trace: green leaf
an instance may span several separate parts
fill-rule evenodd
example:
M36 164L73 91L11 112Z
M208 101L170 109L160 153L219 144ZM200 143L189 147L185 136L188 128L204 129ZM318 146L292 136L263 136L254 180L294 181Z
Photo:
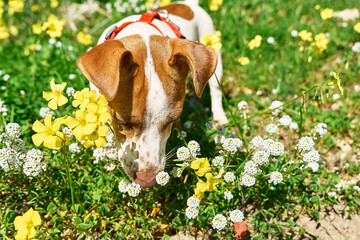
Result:
M295 224L293 221L289 220L286 222L289 224L289 228L292 228Z
M82 223L79 225L79 229L83 230L88 229L90 225L88 224Z

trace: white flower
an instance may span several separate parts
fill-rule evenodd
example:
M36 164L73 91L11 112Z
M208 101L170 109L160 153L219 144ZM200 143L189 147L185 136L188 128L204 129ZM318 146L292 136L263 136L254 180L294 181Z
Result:
M296 122L292 122L289 127L290 129L297 130L298 128L298 124Z
M354 87L353 87L355 92L359 92L360 90L360 85L356 84L355 83Z
M239 111L243 111L247 110L248 106L248 103L246 101L242 101L238 103L238 107Z
M62 42L58 41L57 41L55 45L57 48L61 48L63 46Z
M266 127L266 131L271 135L272 135L278 132L278 126L274 124L268 124Z
M178 167L173 167L172 171L171 172L175 178L180 178L182 173L182 169Z
M10 75L8 74L7 74L3 76L3 80L6 81L8 81L10 79Z
M190 158L190 152L188 148L186 147L180 147L179 149L178 147L177 154L177 158L180 160L186 160Z
M338 197L336 192L328 192L328 196L331 196L335 198L336 200Z
M194 140L191 140L188 144L188 146L191 152L191 155L194 157L198 156L200 153L200 147L199 143Z
M360 187L358 186L354 186L353 189L357 191L360 191Z
M42 154L41 150L37 149L33 149L29 150L26 154L26 160L29 161L41 162L41 161L43 158L43 152Z
M248 187L253 186L256 182L256 178L246 173L242 176L241 181L241 185L247 186Z
M244 218L244 215L242 211L238 210L233 210L232 212L231 210L229 217L230 219L233 223L242 222Z
M112 163L109 163L105 165L104 168L108 171L113 171L115 168L117 166Z
M118 150L115 146L114 148L107 148L106 151L106 157L113 160L117 160L118 158Z
M71 46L68 46L68 50L71 51L73 51L73 46L69 45Z
M55 115L54 114L54 113L50 108L46 107L42 107L39 112L39 115L43 118L44 118L49 114Z
M106 155L106 149L103 147L98 148L94 149L93 153L93 157L95 157L96 161L95 159L94 164L98 163L100 161L105 159Z
M194 207L187 207L186 210L186 217L189 219L194 219L198 216L199 212L198 208Z
M342 185L343 184L339 183L335 185L335 188L337 188L337 191L340 191L342 187Z
M271 145L270 154L274 156L279 156L283 154L284 152L284 145L280 142L273 142Z
M5 128L5 131L10 138L15 139L20 137L21 133L21 128L19 124L15 123L8 123Z
M320 159L320 155L317 150L314 149L308 152L303 155L303 160L306 162L318 162Z
M79 153L81 152L81 148L79 144L77 143L71 143L69 146L69 151L73 153Z
M135 183L135 182L130 183L132 184L128 184L127 189L128 194L133 197L137 197L140 193L141 189L140 185Z
M312 138L305 136L307 137L302 137L298 142L296 148L299 148L297 149L302 150L309 151L313 149L315 144Z
M222 144L222 146L224 149L225 150L231 153L231 154L235 154L237 151L242 145L243 144L241 140L237 138L226 138Z
M319 164L316 162L309 162L306 167L310 167L311 168L313 172L317 172L319 168Z
M261 136L255 136L251 141L250 143L255 147L262 147L263 141L264 141Z
M272 144L275 142L271 139L267 139L263 141L262 148L266 151L270 153L272 146Z
M226 139L225 136L221 135L217 135L214 140L215 142L215 144L223 144L223 143L225 140Z
M184 128L189 129L192 127L193 123L189 120L184 123Z
M128 180L124 179L120 181L118 187L120 192L125 193L127 192L127 188L130 183Z
M314 128L315 131L321 136L325 135L327 132L327 124L323 123L318 123L320 124L317 124Z
M227 172L224 176L224 180L227 182L233 182L235 180L235 176L234 173L230 172Z
M291 117L289 115L286 115L282 116L279 120L279 124L287 127L291 125L292 121Z
M351 50L356 53L360 53L360 42L354 42L356 43L352 46Z
M23 90L18 91L20 92L20 95L24 96L25 95L25 91Z
M253 161L249 160L251 161L249 161L245 163L244 172L247 173L247 174L252 176L258 173L259 171L257 164Z
M69 74L68 78L70 79L68 80L72 80L76 78L76 75L74 74Z
M226 217L221 214L217 214L217 216L216 214L212 221L212 226L214 229L221 230L225 228L227 224L227 222Z
M52 45L56 43L56 39L52 38L51 37L48 41L50 45L51 44Z
M266 151L260 150L261 151L256 151L252 157L252 159L256 164L260 165L267 164L269 160L270 153Z
M298 31L296 30L292 30L291 33L292 38L293 37L297 37L298 35Z
M200 200L192 196L188 198L187 201L187 206L190 207L198 208L199 204L200 204Z
M271 173L269 183L274 183L272 184L276 185L282 182L283 181L283 177L281 173L277 171L275 171Z
M231 200L233 197L232 193L230 191L226 190L224 193L224 199L229 200Z
M281 113L283 109L283 105L282 102L276 100L272 102L269 108L271 110L275 110L271 113L274 115L277 115Z
M220 167L223 166L225 159L221 156L216 156L212 161L212 166L216 167Z
M182 193L178 192L176 193L176 197L178 200L182 200L184 197Z
M332 98L333 96L333 100L336 100L340 98L340 95L338 93L334 93L336 94L333 94Z
M267 42L270 44L274 44L275 42L275 41L274 37L271 37L271 36L267 38Z
M159 185L163 186L167 184L170 178L169 174L167 172L163 171L159 172L156 176L156 181Z
M66 90L67 97L68 95L69 97L74 95L75 91L75 89L71 87L68 87Z
M186 138L187 134L185 131L181 131L177 133L179 134L177 136L179 139Z

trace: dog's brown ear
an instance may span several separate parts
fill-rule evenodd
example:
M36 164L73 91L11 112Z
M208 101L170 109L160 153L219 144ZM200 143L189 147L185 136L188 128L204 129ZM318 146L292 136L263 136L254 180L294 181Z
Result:
M179 39L169 39L172 43L171 42L173 52L172 57L169 62L171 64L175 64L179 61L184 61L190 68L192 72L195 92L198 97L201 97L203 91L207 82L211 77L215 71L217 64L218 57L214 49L210 47L203 44L187 40Z
M92 82L109 101L113 100L115 98L118 91L119 81L123 78L131 77L136 69L137 65L133 60L133 57L130 51L126 50L121 40L110 40L96 46L86 53L84 54L78 59L77 64L80 69L87 79Z

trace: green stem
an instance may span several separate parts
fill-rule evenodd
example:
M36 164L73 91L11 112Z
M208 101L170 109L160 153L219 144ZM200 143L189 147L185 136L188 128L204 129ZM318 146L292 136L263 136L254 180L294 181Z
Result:
M67 145L63 146L62 150L62 154L64 157L66 165L66 171L68 182L69 188L70 186L71 195L72 207L74 207L74 193L73 184L72 182L70 169L68 156L67 151L66 152L64 148Z

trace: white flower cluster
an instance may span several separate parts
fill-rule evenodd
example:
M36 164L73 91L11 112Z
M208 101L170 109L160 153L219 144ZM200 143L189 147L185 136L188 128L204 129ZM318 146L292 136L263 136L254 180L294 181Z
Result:
M213 228L218 230L219 231L225 228L227 224L227 222L226 217L221 214L217 214L217 216L216 214L212 221L212 226Z
M111 162L118 160L118 150L115 144L115 139L113 134L110 130L109 133L106 138L107 142L107 144L103 147L94 149L93 153L93 157L95 157L95 159L92 164L96 164L100 161L104 161L105 162L107 167L106 168L107 170L112 171L115 167L115 165Z
M298 142L296 147L300 150L309 151L313 149L315 144L312 138L307 136L305 137L300 138Z
M8 112L7 106L3 103L6 103L0 99L0 115L6 116L7 114L7 110Z
M225 161L224 157L220 156L216 156L212 161L212 166L217 167L221 167L223 166Z
M141 192L141 188L139 184L137 184L134 182L130 183L128 180L122 179L124 180L121 180L118 186L120 192L124 193L128 193L129 195L133 197L137 197L140 193Z
M256 148L261 148L263 144L264 141L261 136L255 136L251 141L250 143Z
M331 196L335 198L336 200L338 197L336 192L328 192L328 196Z
M252 157L252 159L256 164L261 165L267 164L269 160L270 154L269 152L262 150L261 150L254 152L254 153Z
M34 177L40 174L41 170L46 170L46 165L42 163L43 155L41 151L37 149L32 149L28 151L24 141L20 137L22 133L20 125L16 123L8 123L5 128L5 132L0 135L0 143L5 145L5 148L0 149L0 166L6 173L10 170L20 170L22 166L23 172L30 178Z
M188 148L186 147L181 147L177 149L177 158L180 160L184 161L189 159L190 157L190 152Z
M224 199L229 200L231 200L233 197L232 193L230 191L226 190L224 193Z
M242 101L238 103L238 107L239 111L242 111L240 112L245 111L246 111L248 107L248 103L246 101Z
M182 169L182 168L177 167L173 167L172 171L171 172L175 178L180 178L183 170Z
M234 173L230 172L227 172L224 176L224 180L227 182L233 182L235 180L235 176Z
M199 212L198 208L200 203L200 200L196 199L196 198L192 196L187 199L187 206L185 214L188 219L194 219L198 216Z
M66 90L66 92L67 96L72 97L70 96L74 96L75 90L74 88L70 87L69 86ZM69 75L69 77L70 79L70 76L73 77L72 75Z
M260 171L257 164L253 161L251 160L245 163L244 172L249 175L253 176L257 174Z
M41 109L39 111L39 115L43 118L44 118L49 114L55 115L54 114L54 113L50 108L46 107L41 107Z
M355 44L351 47L353 48L351 48L353 52L358 53L360 53L360 42L355 42Z
M145 11L146 9L144 4L138 6L138 2L141 2L137 0L130 0L125 2L121 0L116 0L118 1L115 1L113 6L112 5L111 3L104 4L107 11L111 13L113 10L113 8L114 7L117 12L123 13L127 13L132 12L139 13ZM155 3L151 3L151 7L149 8L153 9L157 7L156 2Z
M222 147L228 152L232 154L235 154L238 150L243 144L243 142L238 138L226 138L222 144Z
M288 127L291 125L292 121L291 117L289 115L286 115L282 116L279 120L279 124L283 126Z
M277 116L278 115L282 112L283 108L283 106L282 102L276 100L272 102L269 108L270 110L274 110L272 112L272 114Z
M246 173L245 172L242 176L241 181L241 185L248 186L246 187L250 187L254 185L255 185L256 181L256 178L255 177L250 175Z
M303 161L306 162L307 162L307 168L311 168L313 172L317 172L319 168L319 163L318 163L320 159L320 154L314 149L315 143L311 137L302 137L298 142L296 147L300 150L303 157Z
M156 181L159 185L163 186L167 184L170 178L169 174L167 172L163 171L159 172L156 176Z
M283 181L283 177L281 173L277 171L275 171L271 173L269 183L274 183L272 184L276 185L282 182Z
M321 136L325 135L327 133L328 127L327 129L327 124L324 123L320 123L318 124L314 127L314 131L320 135Z
M192 156L195 157L199 155L200 153L200 147L199 143L194 140L191 140L188 144L188 146L190 150Z
M270 134L271 135L278 133L278 126L274 124L268 124L266 127L266 132Z
M77 143L71 143L69 146L69 151L73 153L80 153L81 151L81 146Z
M230 221L234 222L232 223L242 222L244 218L244 215L242 211L238 210L234 210L230 212L229 217Z

